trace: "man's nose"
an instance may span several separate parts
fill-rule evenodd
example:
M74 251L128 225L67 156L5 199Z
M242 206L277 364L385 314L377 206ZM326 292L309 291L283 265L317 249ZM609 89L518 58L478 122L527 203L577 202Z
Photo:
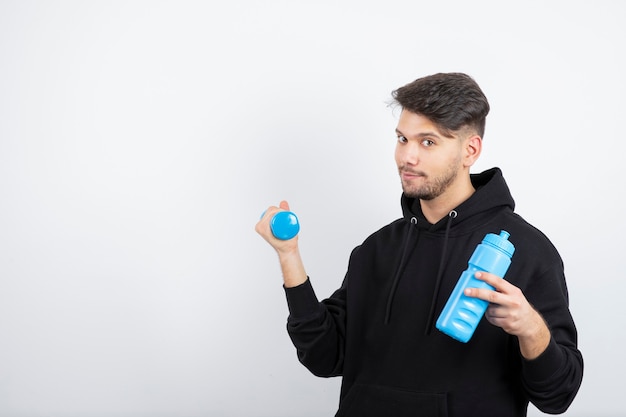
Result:
M417 165L419 161L419 148L417 144L411 143L407 143L400 149L401 155L401 161L407 164L412 165Z

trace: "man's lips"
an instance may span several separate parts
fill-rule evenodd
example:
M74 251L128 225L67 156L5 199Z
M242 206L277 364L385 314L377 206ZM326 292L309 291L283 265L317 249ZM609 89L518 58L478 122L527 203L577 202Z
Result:
M420 172L401 170L400 173L401 178L405 180L410 180L421 177L425 177L425 174Z

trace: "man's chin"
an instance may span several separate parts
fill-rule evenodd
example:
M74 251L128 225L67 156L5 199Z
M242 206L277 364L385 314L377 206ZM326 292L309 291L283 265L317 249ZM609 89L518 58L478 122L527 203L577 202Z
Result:
M416 199L422 200L426 200L426 201L434 199L436 196L426 190L416 189L412 189L408 187L404 186L403 187L403 192L406 197Z

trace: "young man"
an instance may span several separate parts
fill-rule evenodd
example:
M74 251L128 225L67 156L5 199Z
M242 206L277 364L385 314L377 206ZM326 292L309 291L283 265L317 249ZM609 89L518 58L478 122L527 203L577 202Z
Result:
M372 234L352 252L343 285L329 298L319 302L301 260L297 237L283 241L273 237L268 222L277 211L289 209L287 202L269 208L255 229L278 252L289 309L288 330L302 363L316 376L343 376L338 416L446 416L513 417L526 416L529 401L545 413L562 413L570 406L582 382L583 358L577 347L577 332L569 308L562 259L547 237L514 212L514 201L498 167L479 174L470 174L470 168L481 154L482 142L489 105L479 86L466 74L452 73L423 77L393 92L393 97L402 108L396 131L398 140L395 155L403 190L401 201L403 217ZM509 232L515 251L505 279L485 272L476 275L496 290L470 288L465 294L491 303L470 341L462 343L436 330L434 324L474 250L488 232L497 234L502 230Z

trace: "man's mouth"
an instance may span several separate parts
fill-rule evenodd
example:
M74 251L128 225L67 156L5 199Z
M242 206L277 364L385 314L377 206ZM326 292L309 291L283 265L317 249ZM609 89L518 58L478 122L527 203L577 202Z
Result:
M421 177L426 177L426 175L422 172L406 170L400 170L400 175L402 179L409 180Z

